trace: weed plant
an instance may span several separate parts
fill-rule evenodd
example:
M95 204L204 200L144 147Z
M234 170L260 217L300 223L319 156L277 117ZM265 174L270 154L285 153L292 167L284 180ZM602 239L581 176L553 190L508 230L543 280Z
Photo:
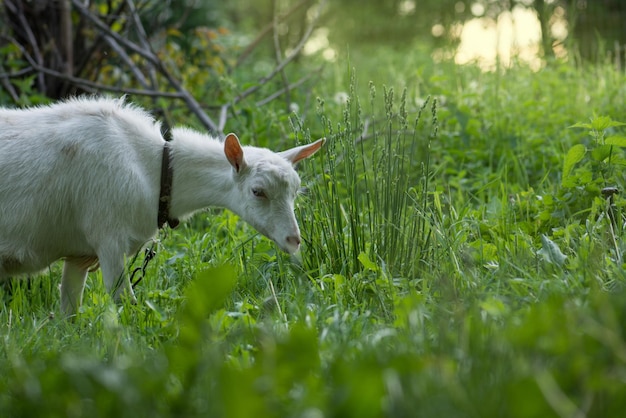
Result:
M328 142L320 155L300 165L303 189L296 208L304 240L300 257L286 256L227 211L215 210L197 216L177 230L160 234L156 255L136 289L140 304L114 304L104 290L98 273L91 274L80 314L73 322L57 317L59 265L26 280L13 280L2 288L0 314L0 412L2 416L91 417L194 416L333 416L350 417L413 416L621 416L626 405L626 299L624 295L624 139L623 112L624 74L607 65L590 68L556 62L535 73L521 66L497 73L482 73L472 67L426 66L415 70L403 69L405 83L399 98L392 87L361 86L350 72L346 104L319 98L316 116L281 115L291 142L304 142L324 136ZM320 88L320 97L333 98L323 91L344 82L335 80ZM128 260L129 272L142 265L142 259Z

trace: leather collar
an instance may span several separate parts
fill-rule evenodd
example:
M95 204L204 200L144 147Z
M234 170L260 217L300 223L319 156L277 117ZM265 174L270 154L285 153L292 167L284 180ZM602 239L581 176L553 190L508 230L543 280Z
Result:
M171 193L172 187L173 169L171 165L170 150L170 145L167 138L171 139L171 136L166 136L166 140L163 147L163 151L161 172L160 189L158 215L158 227L163 228L166 222L171 228L175 228L179 225L179 220L175 218L171 218L169 214L171 202Z

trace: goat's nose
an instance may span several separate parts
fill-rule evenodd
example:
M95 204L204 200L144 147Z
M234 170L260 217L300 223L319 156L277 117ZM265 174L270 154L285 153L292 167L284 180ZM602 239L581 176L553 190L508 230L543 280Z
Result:
M299 236L295 235L293 236L288 236L286 239L287 243L296 247L299 247L301 242L301 240Z

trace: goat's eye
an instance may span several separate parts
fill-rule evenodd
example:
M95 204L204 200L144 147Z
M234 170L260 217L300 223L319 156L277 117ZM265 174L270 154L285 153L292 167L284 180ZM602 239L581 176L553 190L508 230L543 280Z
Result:
M255 197L262 198L266 198L266 194L265 193L262 189L254 188L253 187L252 192Z

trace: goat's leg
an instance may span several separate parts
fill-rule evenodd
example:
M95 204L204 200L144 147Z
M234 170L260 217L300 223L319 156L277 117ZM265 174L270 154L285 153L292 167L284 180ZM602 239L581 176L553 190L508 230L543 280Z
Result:
M124 274L124 255L111 253L107 254L99 254L99 257L103 280L107 291L113 296L115 301L119 302L124 294L131 298L132 302L136 304L136 299L128 276Z
M61 309L66 316L72 316L76 313L82 302L82 296L87 275L87 268L84 264L74 260L66 259L64 265L61 284Z

